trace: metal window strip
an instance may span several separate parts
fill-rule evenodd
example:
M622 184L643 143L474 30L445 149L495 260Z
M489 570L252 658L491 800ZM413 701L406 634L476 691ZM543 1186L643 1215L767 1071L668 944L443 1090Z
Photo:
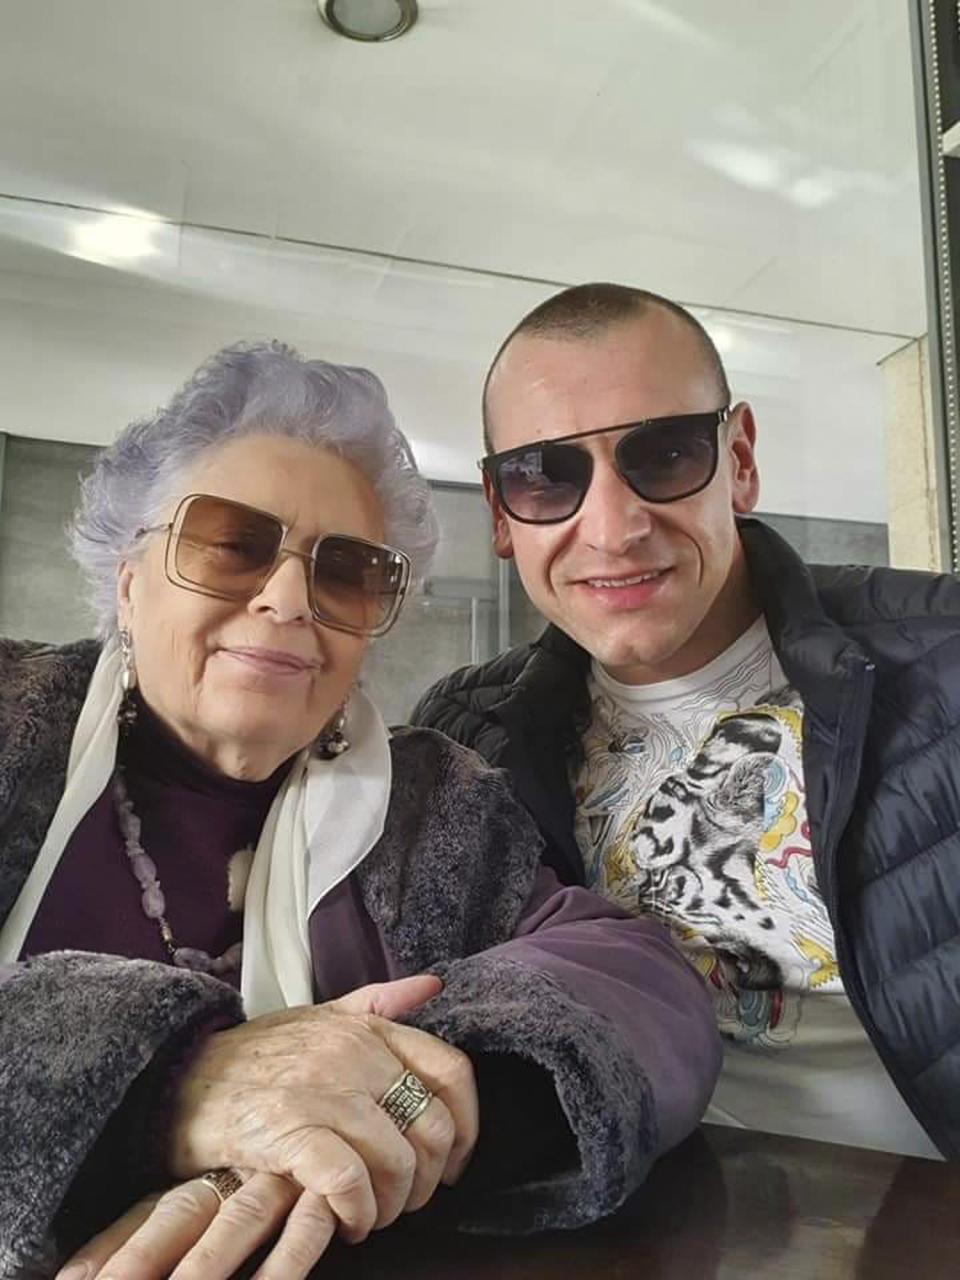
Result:
M954 300L958 293L953 264L960 256L960 160L944 160L942 141L944 132L942 78L950 81L951 97L955 97L960 81L956 52L960 31L960 4L955 0L916 0L910 5L927 298L931 401L934 421L941 563L956 573L960 567L960 406L958 400L957 320ZM951 241L957 236L958 253L951 254Z

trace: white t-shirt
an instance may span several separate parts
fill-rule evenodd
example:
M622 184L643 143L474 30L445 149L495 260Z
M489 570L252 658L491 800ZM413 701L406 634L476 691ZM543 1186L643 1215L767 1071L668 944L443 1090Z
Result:
M899 1095L843 991L830 921L817 883L809 839L801 749L803 704L781 670L762 616L729 649L694 674L652 685L621 685L594 661L588 680L593 713L583 741L585 758L575 777L577 838L590 886L627 909L661 918L709 985L725 1047L722 1075L706 1118L716 1122L937 1158L936 1149Z

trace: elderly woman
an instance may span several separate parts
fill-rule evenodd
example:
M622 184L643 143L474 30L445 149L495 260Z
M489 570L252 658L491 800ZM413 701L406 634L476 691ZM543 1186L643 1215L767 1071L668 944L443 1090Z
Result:
M92 585L101 639L60 646L0 641L0 1275L51 1274L65 1254L120 1217L72 1259L70 1275L128 1280L227 1276L270 1236L280 1234L259 1275L294 1280L308 1271L336 1229L351 1241L428 1202L442 1180L437 1209L465 1229L523 1230L582 1224L617 1207L660 1153L692 1130L711 1092L718 1065L716 1030L699 980L656 924L630 918L579 888L562 888L538 862L539 836L500 774L431 730L388 730L356 683L366 643L394 622L412 574L423 574L436 537L428 490L372 374L301 358L278 344L224 349L160 413L125 430L84 483L73 548ZM137 1199L174 1184L159 1202Z

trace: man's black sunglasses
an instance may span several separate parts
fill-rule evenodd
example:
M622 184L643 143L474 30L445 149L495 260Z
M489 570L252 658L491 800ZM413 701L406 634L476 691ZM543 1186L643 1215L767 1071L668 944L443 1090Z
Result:
M557 523L570 518L581 508L593 475L593 456L578 443L583 439L613 432L626 432L614 448L615 465L620 476L634 493L650 503L668 503L696 494L710 483L717 470L719 426L729 417L729 405L712 412L655 418L531 443L484 457L480 463L507 514L517 521L535 524Z

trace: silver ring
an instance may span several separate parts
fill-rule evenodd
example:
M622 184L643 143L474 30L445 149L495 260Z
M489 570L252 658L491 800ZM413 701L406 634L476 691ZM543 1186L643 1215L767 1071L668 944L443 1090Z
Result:
M214 1191L221 1205L232 1195L243 1187L244 1181L235 1168L223 1168L209 1171L201 1176L200 1181Z
M389 1087L378 1103L402 1133L419 1117L429 1104L433 1095L424 1083L412 1072L404 1071L400 1077Z

